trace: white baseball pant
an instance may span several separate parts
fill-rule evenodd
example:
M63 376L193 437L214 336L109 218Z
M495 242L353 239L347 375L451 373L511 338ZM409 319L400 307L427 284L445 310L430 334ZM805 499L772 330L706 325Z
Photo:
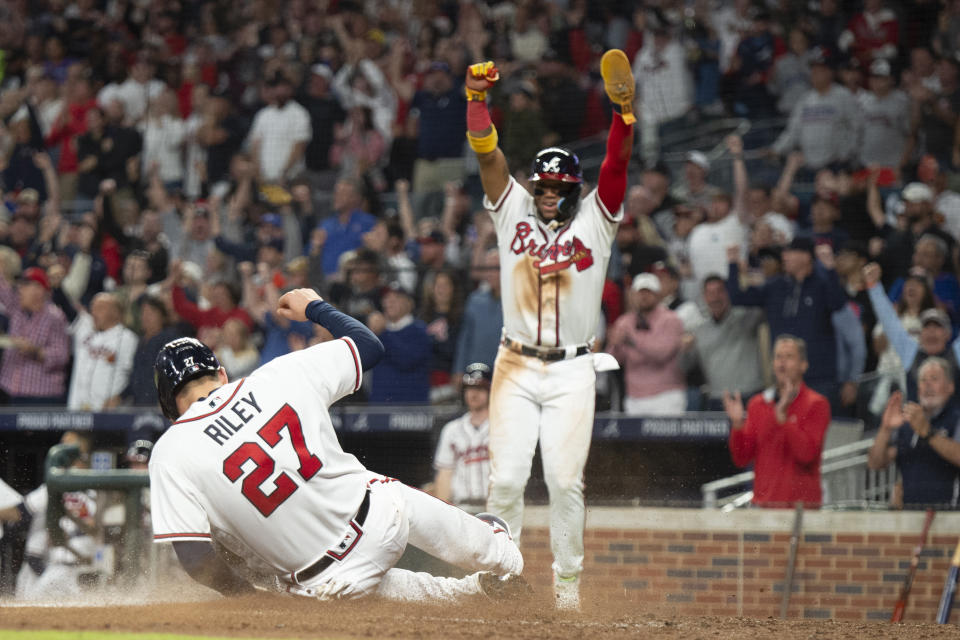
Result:
M475 573L461 579L434 576L427 573L392 568L402 555L408 543L438 558L468 571L491 571L499 575L523 572L523 560L519 549L505 532L445 502L393 479L374 474L370 484L370 506L359 540L347 556L305 583L291 586L290 592L327 599L349 599L372 595L394 600L421 601L456 601L462 597L482 593Z
M507 521L516 541L522 530L525 486L529 478L533 456L539 439L545 477L550 499L550 532L555 574L566 577L577 576L582 571L585 512L583 493L583 472L590 447L594 416L596 373L591 355L548 363L537 358L521 355L501 346L495 364L490 399L490 491L486 508Z

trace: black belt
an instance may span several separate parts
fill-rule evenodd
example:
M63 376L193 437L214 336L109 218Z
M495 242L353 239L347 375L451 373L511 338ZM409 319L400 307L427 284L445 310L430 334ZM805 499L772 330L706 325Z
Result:
M45 571L47 564L43 558L35 555L25 554L24 557L24 561L30 569L34 572L36 576L40 576Z
M339 553L333 550L329 550L317 561L306 568L294 573L293 576L296 583L300 584L318 575L326 569L335 561L343 557L351 549L353 545L350 548ZM370 492L369 487L365 492L363 499L354 518L350 522L355 525L358 529L363 526L369 509ZM357 531L357 535L354 544L360 539L361 532ZM337 555L341 556L339 558L335 557Z
M567 349L562 348L537 347L524 344L509 338L503 338L502 343L510 350L520 354L537 358L547 362L558 361L566 359L569 357L578 357L590 353L590 349L588 345L579 345L574 353L568 356Z

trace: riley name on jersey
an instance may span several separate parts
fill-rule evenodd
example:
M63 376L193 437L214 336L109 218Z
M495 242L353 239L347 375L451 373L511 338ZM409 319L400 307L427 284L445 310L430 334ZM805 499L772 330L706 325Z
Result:
M246 396L242 396L229 407L225 407L214 420L203 429L204 433L220 446L226 442L247 423L262 412L259 403L255 400L252 390ZM215 402L211 402L212 407L216 406ZM237 423L234 423L234 416Z

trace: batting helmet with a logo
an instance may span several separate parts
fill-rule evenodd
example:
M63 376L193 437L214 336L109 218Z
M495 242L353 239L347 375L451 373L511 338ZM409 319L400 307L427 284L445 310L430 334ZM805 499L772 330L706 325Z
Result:
M490 388L492 379L492 373L490 367L484 363L478 362L468 365L465 369L462 380L464 388L473 386Z
M195 338L180 338L167 343L160 351L155 362L154 380L158 391L159 402L164 415L172 421L178 420L180 414L176 405L176 395L189 381L208 375L216 374L221 366L212 350Z
M540 151L534 159L529 180L534 184L534 194L539 196L537 182L548 181L562 183L559 204L558 202L556 221L560 223L564 223L573 217L577 210L582 189L582 171L579 159L575 154L565 149L557 147L550 147ZM537 214L541 215L538 209Z

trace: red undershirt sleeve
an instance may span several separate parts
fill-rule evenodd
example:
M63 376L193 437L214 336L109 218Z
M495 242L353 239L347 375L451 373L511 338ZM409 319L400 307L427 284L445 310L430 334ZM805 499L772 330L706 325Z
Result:
M470 133L481 134L492 125L492 123L486 103L482 101L476 101L470 100L467 105L467 128Z
M625 124L619 113L614 112L607 141L605 157L601 166L598 181L598 195L605 208L614 215L620 207L625 195L627 183L627 168L632 151L633 137L633 126Z

